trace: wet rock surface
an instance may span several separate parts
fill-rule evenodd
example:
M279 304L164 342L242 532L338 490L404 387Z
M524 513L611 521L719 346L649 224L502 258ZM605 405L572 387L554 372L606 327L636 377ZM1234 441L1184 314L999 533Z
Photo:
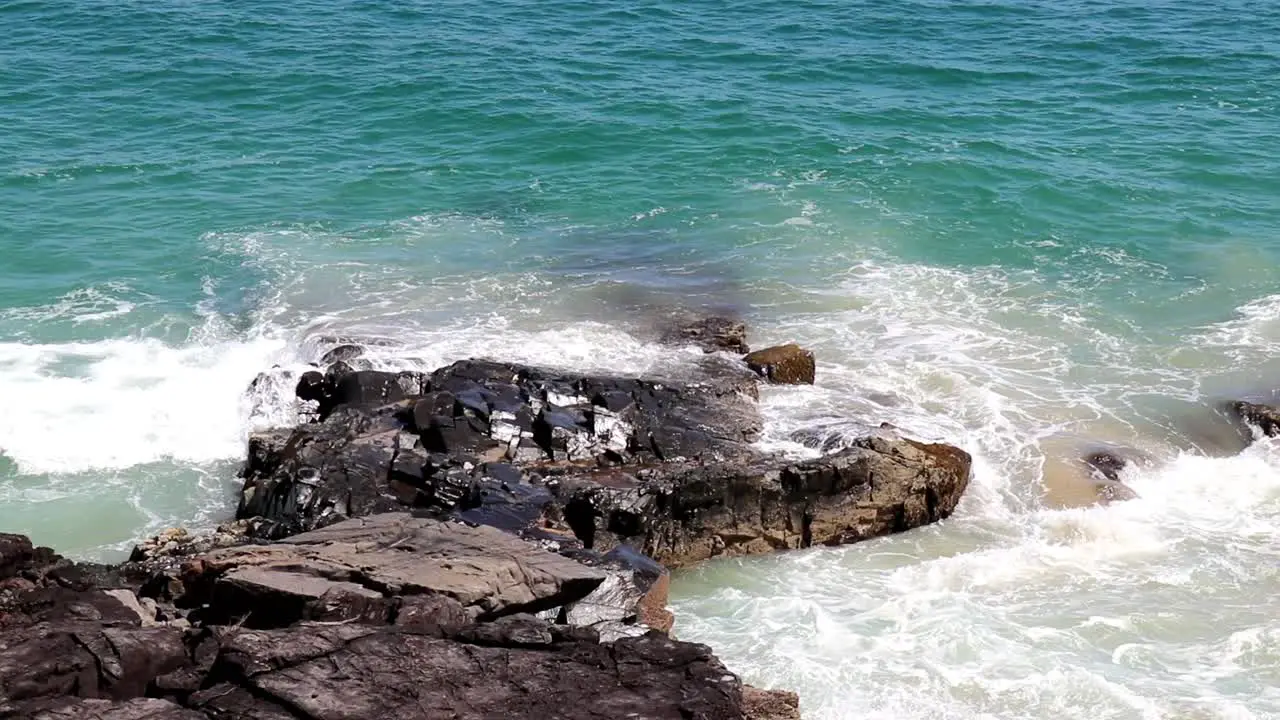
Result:
M793 344L788 344L769 348L750 353L744 359L749 368L771 383L786 384L814 384L816 375L816 363L813 353Z
M745 322L728 317L718 316L703 316L687 313L676 313L660 332L660 342L671 345L695 345L707 353L722 351L745 355L750 351L747 341L747 332Z
M953 512L968 482L971 460L961 449L881 433L846 439L821 458L801 461L759 452L758 376L730 354L747 352L745 326L730 320L710 319L681 325L665 340L709 351L683 378L597 377L477 359L459 362L431 373L357 368L365 349L346 338L329 338L319 347L327 366L295 377L303 423L250 436L236 521L203 535L172 529L139 545L129 561L115 567L73 564L19 536L0 535L0 717L190 720L194 718L681 718L781 720L799 717L795 695L746 687L704 647L670 638L669 568L714 557L853 542L942 520ZM812 354L781 348L752 368L774 382L812 382Z
M1273 437L1280 436L1280 410L1271 405L1244 401L1237 401L1229 404L1227 409L1229 415L1238 421L1250 427L1255 428L1265 437Z

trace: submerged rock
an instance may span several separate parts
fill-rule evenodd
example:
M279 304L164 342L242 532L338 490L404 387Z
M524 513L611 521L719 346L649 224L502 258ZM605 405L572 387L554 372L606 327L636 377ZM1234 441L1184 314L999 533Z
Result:
M364 355L366 350L361 346L354 344L341 344L329 350L322 355L319 362L323 366L327 366L334 363L351 361Z
M1085 456L1082 461L1092 472L1095 492L1100 503L1107 504L1134 499L1138 497L1137 493L1123 483L1120 474L1124 469L1130 465L1130 461L1112 451L1105 450L1093 452Z
M750 353L744 359L748 366L759 375L772 383L783 384L811 384L815 383L816 366L813 353L793 344L768 348Z
M1280 436L1280 410L1270 405L1240 401L1229 403L1228 411L1237 420L1257 429L1266 437L1273 437Z
M719 351L725 351L743 355L750 351L746 338L747 332L745 323L739 320L718 316L701 316L685 314L679 314L660 332L660 341L670 345L689 344L696 345L708 353Z

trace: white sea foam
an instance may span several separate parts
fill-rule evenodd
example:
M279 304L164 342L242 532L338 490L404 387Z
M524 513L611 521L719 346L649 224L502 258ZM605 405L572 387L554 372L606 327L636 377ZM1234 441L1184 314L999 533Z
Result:
M1241 307L1238 317L1188 339L1197 361L1172 373L1077 315L1061 323L1032 276L862 262L837 292L858 294L858 309L780 319L770 339L801 341L825 359L815 388L766 390L767 434L780 445L793 431L816 424L853 433L885 419L916 435L954 441L975 453L974 478L957 515L943 525L840 549L713 564L683 575L675 585L678 634L710 644L751 682L800 690L805 718L1174 718L1280 718L1272 613L1264 611L1280 584L1280 446L1264 439L1237 456L1206 458L1160 428L1137 394L1193 396L1200 384L1236 366L1229 354L1269 341L1276 305L1267 299ZM1141 495L1137 500L1090 508L1052 509L1040 503L1039 480L1048 455L1082 447L1059 437L1141 446L1153 462L1125 470L1123 479ZM725 582L751 591L730 596L719 589ZM870 402L879 393L901 402Z
M677 634L711 643L732 668L756 683L800 690L807 718L1203 717L1244 718L1280 716L1274 619L1263 612L1280 585L1280 451L1267 440L1232 458L1195 455L1160 428L1142 395L1196 397L1202 384L1237 354L1271 341L1277 304L1264 298L1189 340L1182 367L1171 370L1156 353L1103 328L1088 304L1053 293L1035 273L982 268L963 271L864 259L822 291L787 290L807 311L754 318L753 345L795 340L818 351L818 385L763 389L766 447L805 454L793 433L815 427L850 438L886 420L913 436L959 444L974 453L974 478L958 513L946 524L846 548L711 564L681 577L676 588ZM0 391L13 411L0 418L0 450L25 474L94 472L93 484L134 483L132 492L153 492L130 473L158 462L228 473L251 427L290 421L292 380L279 375L250 395L243 391L258 372L278 363L295 372L320 355L322 336L388 337L391 345L370 345L367 360L380 367L430 369L476 355L549 366L639 375L671 371L703 357L698 349L662 349L611 322L583 320L594 295L533 271L417 277L422 247L368 246L327 234L321 239L341 246L330 263L314 230L293 228L205 238L274 273L249 328L238 330L209 303L202 305L205 327L180 346L139 338L80 344L0 344ZM1152 457L1151 465L1125 471L1140 499L1105 507L1055 509L1044 505L1039 482L1047 461L1089 440L1138 446ZM505 228L453 216L406 220L401 234L453 240L479 233L478 248L503 244ZM137 527L150 531L184 516L139 497ZM25 501L76 498L66 483L26 488ZM229 478L201 478L210 485L184 501L213 503ZM90 314L113 308L83 305L67 311ZM803 206L800 217L818 218L815 208ZM302 264L303 248L321 260Z
M288 354L283 341L263 338L255 340L175 347L153 340L120 340L52 345L0 344L0 390L8 409L0 418L0 451L26 473L75 473L92 469L125 468L166 459L198 463L236 457L242 450L247 426L244 405L246 387L256 374Z

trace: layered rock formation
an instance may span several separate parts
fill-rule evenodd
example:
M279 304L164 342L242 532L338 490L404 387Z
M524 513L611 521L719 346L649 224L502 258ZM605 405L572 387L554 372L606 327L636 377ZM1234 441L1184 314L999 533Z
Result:
M761 453L752 444L761 431L755 375L743 363L712 354L697 376L678 380L588 376L488 361L463 361L429 374L352 368L362 349L346 343L327 352L330 367L298 377L295 394L307 407L303 424L251 436L237 520L204 537L175 531L140 546L128 562L115 568L74 565L16 536L0 536L0 717L157 719L232 718L749 718L779 720L799 717L794 694L747 689L704 647L670 639L669 568L721 556L846 543L909 529L945 518L954 510L969 480L970 457L955 447L917 442L883 430L818 459L801 462ZM687 327L674 339L714 350L747 351L741 323L709 321Z

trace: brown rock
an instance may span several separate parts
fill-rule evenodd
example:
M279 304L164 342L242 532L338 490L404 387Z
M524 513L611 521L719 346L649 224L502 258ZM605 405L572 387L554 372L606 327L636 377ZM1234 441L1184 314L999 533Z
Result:
M25 706L48 708L47 700L65 697L128 699L142 695L148 685L158 676L180 668L188 662L180 632L170 628L102 627L90 619L40 624L24 628L6 630L0 645L0 698L14 707L18 717L30 717L32 710L20 710Z
M746 720L801 720L798 695L794 692L779 690L762 690L749 685L744 685L742 690L743 710Z
M855 440L850 448L819 459L793 464L768 459L752 463L657 466L630 472L615 469L560 478L556 500L563 504L566 522L585 547L603 551L626 543L672 568L721 555L743 555L820 545L840 545L915 528L950 516L969 482L972 458L956 447L885 437L866 437Z
M609 720L621 718L743 720L741 683L704 646L674 641L658 633L600 645L589 632L541 623L527 616L515 616L476 627L452 640L364 626L301 626L280 630L244 630L226 634L214 671L229 684L193 696L192 705L212 717L258 718L294 717L312 720L350 720L368 718L384 720L487 720L491 718Z
M746 337L747 332L745 322L728 317L714 316L701 316L694 314L678 313L671 320L670 324L663 328L660 335L660 341L670 345L691 344L700 347L705 352L726 351L744 355L749 352Z
M32 720L207 720L207 716L194 711L185 709L168 701L150 698L139 698L123 701L115 701L99 699L87 699L75 700L67 698L53 703L47 710L33 711Z
M1239 420L1260 430L1264 436L1271 437L1280 436L1280 410L1270 405L1239 401L1230 404L1229 411Z
M350 520L295 536L274 545L238 547L214 551L202 557L202 565L186 584L193 589L183 604L211 603L218 622L241 617L251 627L281 627L305 618L388 620L389 598L427 594L448 597L461 604L473 618L548 609L579 600L596 588L605 577L602 573L495 529L413 517L404 513L388 513Z
M815 380L816 366L813 353L793 344L768 348L750 353L743 359L752 370L772 383L785 384L813 384Z

